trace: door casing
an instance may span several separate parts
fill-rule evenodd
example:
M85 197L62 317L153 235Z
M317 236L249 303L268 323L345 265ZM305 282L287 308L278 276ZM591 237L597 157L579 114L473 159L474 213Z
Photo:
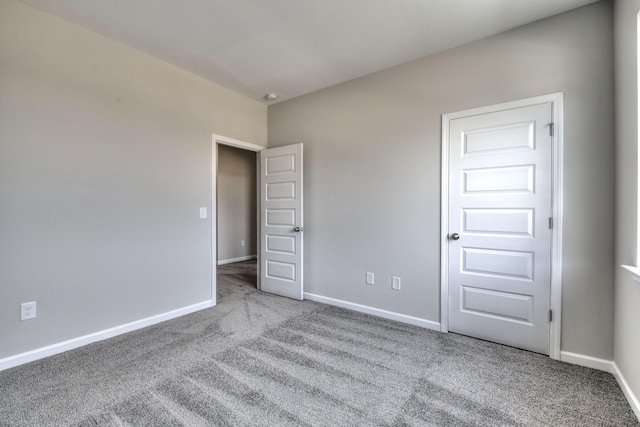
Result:
M546 103L552 103L553 130L552 165L552 210L553 222L551 242L551 297L550 306L554 317L550 325L550 357L559 361L560 357L562 267L563 179L563 110L563 93L555 93L535 97L488 106L461 111L442 115L442 144L441 239L441 307L440 324L442 332L448 332L448 322L449 316L448 309L449 287L448 267L449 262L448 255L449 209L449 194L450 190L449 179L450 174L449 129L449 122L453 119Z
M214 134L212 135L211 164L211 184L212 204L210 217L211 219L211 228L212 232L211 239L211 297L212 305L216 305L216 293L217 285L216 281L217 265L217 145L219 144L231 146L249 151L258 152L266 148L265 147L235 139ZM258 279L257 288L260 289L260 243L258 238L257 244L258 268ZM259 228L260 220L259 199L258 201L257 225ZM258 159L256 160L257 168L257 176L259 179L260 173L260 163Z

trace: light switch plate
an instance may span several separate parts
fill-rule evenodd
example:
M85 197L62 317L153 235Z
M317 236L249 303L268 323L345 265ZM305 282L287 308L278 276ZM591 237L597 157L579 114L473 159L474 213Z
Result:
M203 219L207 218L207 208L205 207L200 207L200 218Z

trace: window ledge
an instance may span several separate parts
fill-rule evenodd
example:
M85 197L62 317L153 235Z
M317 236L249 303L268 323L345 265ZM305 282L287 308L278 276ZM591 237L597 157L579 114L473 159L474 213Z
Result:
M640 283L640 268L638 267L626 265L621 265L621 267L631 272L633 277L634 281Z

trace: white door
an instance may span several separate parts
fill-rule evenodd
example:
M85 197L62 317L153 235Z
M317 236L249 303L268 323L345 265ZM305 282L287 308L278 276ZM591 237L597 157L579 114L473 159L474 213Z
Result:
M300 300L303 299L303 161L303 144L294 144L260 151L260 207L261 211L260 228L261 239L260 260L260 274L261 290L267 292Z
M449 213L448 226L449 330L455 332L549 355L551 267L552 158L552 102L453 119L449 123Z

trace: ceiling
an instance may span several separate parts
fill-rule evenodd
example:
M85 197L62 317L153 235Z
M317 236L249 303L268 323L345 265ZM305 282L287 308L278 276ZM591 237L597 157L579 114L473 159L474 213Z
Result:
M597 0L134 0L21 0L26 3L172 64L261 102L271 103L264 98L266 93L278 93L278 101L285 100L469 42L591 3Z

